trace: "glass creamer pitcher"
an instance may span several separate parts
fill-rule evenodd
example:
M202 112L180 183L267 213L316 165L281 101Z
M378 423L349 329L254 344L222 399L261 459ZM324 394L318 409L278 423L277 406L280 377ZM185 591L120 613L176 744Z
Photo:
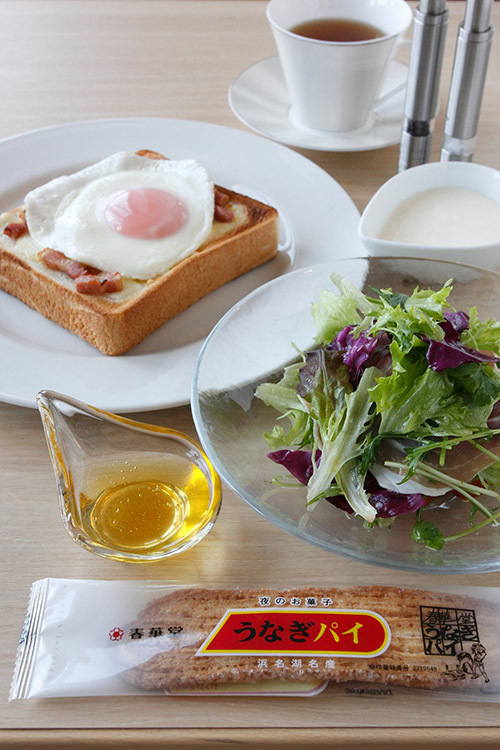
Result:
M61 512L64 524L71 537L84 548L108 558L129 562L156 561L188 549L202 539L214 524L220 508L221 490L219 478L199 445L190 437L168 428L139 422L106 412L53 391L40 391L37 400L56 477Z

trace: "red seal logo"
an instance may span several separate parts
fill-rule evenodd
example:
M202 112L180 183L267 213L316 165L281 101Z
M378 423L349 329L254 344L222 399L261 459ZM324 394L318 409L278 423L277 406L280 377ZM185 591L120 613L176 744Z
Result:
M109 632L109 636L110 640L114 641L118 641L122 639L124 632L121 628L117 627L112 629Z

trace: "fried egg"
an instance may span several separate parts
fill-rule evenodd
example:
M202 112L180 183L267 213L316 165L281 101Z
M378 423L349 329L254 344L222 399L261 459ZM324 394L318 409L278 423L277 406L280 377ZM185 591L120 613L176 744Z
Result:
M124 276L144 280L160 275L194 252L205 242L211 230L214 213L214 184L205 168L194 160L156 160L121 151L72 175L61 176L30 192L25 198L26 218L30 235L41 249L48 247L64 253L67 257L108 272L119 272Z

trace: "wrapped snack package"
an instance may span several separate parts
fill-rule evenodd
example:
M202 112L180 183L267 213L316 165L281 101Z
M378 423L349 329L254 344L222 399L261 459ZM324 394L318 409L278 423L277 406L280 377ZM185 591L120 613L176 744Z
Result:
M450 588L447 592L383 586L226 589L187 587L143 582L45 579L34 582L17 658L9 699L62 696L156 694L259 693L315 695L329 683L382 685L405 689L426 689L450 699L500 701L500 591L492 588Z

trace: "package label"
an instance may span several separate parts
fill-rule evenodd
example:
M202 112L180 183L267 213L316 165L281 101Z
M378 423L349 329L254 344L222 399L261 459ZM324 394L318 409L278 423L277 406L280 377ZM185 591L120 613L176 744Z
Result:
M268 655L343 656L368 658L379 656L388 648L391 638L390 626L381 615L368 610L338 609L271 608L264 609L228 609L197 652L197 656L236 655Z

